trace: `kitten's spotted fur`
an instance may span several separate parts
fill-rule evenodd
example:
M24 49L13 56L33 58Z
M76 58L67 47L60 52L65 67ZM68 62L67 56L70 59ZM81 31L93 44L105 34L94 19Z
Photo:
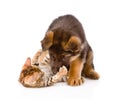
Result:
M32 59L28 58L27 59L25 63L22 68L22 70L20 74L19 80L22 85L26 87L42 87L49 86L61 81L66 81L67 74L67 70L65 66L64 66L59 69L59 73L58 71L54 76L51 70L51 67L49 65L49 58L47 50L46 52L42 52L40 49L35 55L32 60L32 63L31 60Z

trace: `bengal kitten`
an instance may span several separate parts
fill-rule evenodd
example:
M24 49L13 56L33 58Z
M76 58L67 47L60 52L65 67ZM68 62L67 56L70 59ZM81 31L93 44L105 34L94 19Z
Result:
M65 81L66 81L67 73L67 68L64 66L59 69L59 73L58 71L54 76L51 70L51 68L49 64L49 61L48 52L41 52L41 50L39 50L35 55L32 60L32 63L31 60L32 59L28 58L27 59L25 63L22 68L22 70L20 74L19 81L23 86L28 87L43 87L50 86L58 82Z

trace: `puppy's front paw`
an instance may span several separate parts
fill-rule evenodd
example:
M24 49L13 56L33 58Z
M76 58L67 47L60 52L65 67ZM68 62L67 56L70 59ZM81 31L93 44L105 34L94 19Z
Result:
M82 84L83 82L84 84L84 78L82 76L81 78L69 77L67 83L69 84L67 85L73 86L77 86Z

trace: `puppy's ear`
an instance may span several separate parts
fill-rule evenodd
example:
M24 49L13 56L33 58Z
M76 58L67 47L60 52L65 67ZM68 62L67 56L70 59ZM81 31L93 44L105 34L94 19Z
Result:
M52 46L53 42L53 37L54 33L52 31L48 31L45 36L43 40L41 42L42 47L43 51L47 50Z
M78 52L80 51L81 40L77 37L76 36L72 36L68 41L63 47L65 51Z

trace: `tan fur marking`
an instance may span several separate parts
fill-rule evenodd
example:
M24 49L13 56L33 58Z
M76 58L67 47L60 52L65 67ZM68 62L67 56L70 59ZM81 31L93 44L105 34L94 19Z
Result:
M71 63L69 72L68 77L69 77L67 83L68 81L68 85L75 86L82 84L84 82L82 76L81 78L81 73L83 66L84 63L83 63L82 59L77 58L77 59L72 62Z
M74 61L76 59L81 55L79 54L75 55L77 56L73 56L70 58L70 62Z
M41 41L42 45L42 48L44 51L49 49L49 48L53 43L53 39L54 33L52 31L48 31L46 34L45 38Z
M66 44L64 43L62 44L64 49L64 50L69 51L73 51L73 48L71 48L73 45L80 46L81 42L79 38L75 36L72 36ZM79 48L74 50L75 52L79 51Z

